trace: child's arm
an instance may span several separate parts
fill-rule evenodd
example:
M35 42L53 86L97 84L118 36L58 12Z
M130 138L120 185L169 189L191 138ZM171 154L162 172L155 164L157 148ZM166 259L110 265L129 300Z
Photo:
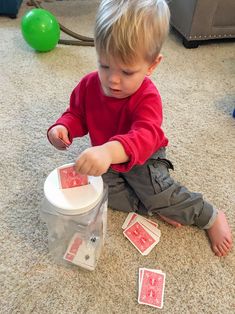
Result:
M122 145L119 141L111 141L99 146L95 146L87 149L82 152L76 161L75 166L77 172L88 175L99 176L103 174L107 171L111 164L118 164L123 163L128 161L129 159Z
M82 79L78 85L75 88L71 94L70 99L70 104L66 111L62 115L48 130L47 135L48 139L51 143L55 147L60 150L65 150L72 142L75 137L81 137L87 134L88 132L84 110L85 97L86 87L86 80Z

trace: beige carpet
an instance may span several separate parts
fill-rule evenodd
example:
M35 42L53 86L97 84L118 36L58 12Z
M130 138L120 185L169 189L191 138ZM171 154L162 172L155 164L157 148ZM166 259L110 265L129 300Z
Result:
M0 101L1 105L0 116L1 143L0 148L0 277L0 312L4 314L27 313L44 314L87 313L91 314L118 313L180 313L235 313L235 260L234 251L226 258L216 258L211 250L205 233L194 227L176 229L159 221L162 236L159 245L146 257L141 256L123 236L121 226L127 214L109 210L106 243L95 272L56 265L48 253L46 225L39 218L40 204L43 198L43 184L46 177L54 168L74 160L79 152L89 144L89 139L76 140L71 150L64 153L56 151L46 140L46 129L67 106L70 92L84 74L97 68L94 48L86 47L59 46L49 53L35 53L23 40L20 30L20 17L29 9L25 4L21 7L18 19L12 20L6 17L0 17ZM234 233L235 225L234 167L235 163L235 121L231 116L235 103L235 43L215 43L201 46L194 50L186 50L181 44L181 40L175 33L171 33L163 50L164 60L153 76L163 98L165 119L164 127L170 142L168 154L175 164L175 178L193 190L203 192L206 198L225 211ZM139 267L158 268L166 273L165 301L162 311L137 304L137 275ZM65 1L48 4L63 24L83 34L91 35L97 1Z

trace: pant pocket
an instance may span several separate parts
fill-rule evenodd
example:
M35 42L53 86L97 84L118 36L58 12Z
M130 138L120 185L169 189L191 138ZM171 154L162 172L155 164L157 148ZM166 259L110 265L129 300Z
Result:
M155 160L151 159L148 166L149 168L152 184L154 188L156 194L160 193L164 191L169 188L173 183L174 185L174 181L170 176L169 169L174 169L172 163L168 160L159 158Z

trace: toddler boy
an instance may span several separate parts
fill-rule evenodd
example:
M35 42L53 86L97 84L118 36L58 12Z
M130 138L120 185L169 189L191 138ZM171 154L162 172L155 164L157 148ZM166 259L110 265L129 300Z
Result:
M149 77L157 67L162 58L160 51L169 29L169 10L165 0L102 0L97 15L95 27L95 44L98 61L98 70L85 76L71 94L69 107L56 122L48 129L48 139L57 149L64 150L70 145L75 137L81 137L89 133L92 146L82 152L76 161L76 169L78 173L96 176L102 175L104 180L109 185L109 207L125 211L134 211L144 214L158 214L165 220L174 225L194 225L206 230L211 242L212 249L217 256L224 256L230 251L232 244L231 232L225 214L204 200L201 194L193 193L172 178L168 171L174 167L166 157L167 138L162 128L162 107L161 98L157 89Z

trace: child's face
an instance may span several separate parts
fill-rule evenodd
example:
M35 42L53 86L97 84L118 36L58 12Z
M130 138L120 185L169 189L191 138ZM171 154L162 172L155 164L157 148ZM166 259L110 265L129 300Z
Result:
M104 94L107 96L121 99L129 96L136 92L142 83L146 75L149 76L153 71L161 60L162 57L159 55L155 61L151 64L147 63L144 59L140 59L133 64L129 66L117 61L112 58L107 58L101 55L98 59L98 71L100 80Z

